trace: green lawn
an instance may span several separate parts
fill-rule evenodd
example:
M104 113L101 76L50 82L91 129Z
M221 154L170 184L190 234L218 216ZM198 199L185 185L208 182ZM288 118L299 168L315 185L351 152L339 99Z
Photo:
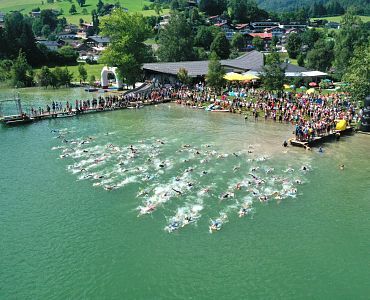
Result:
M88 79L89 79L91 75L94 75L96 79L96 80L100 80L100 75L101 71L104 66L104 64L97 64L93 65L85 64L84 65L87 71ZM73 74L73 80L71 81L79 81L78 65L74 65L76 66L67 66L68 70ZM38 69L34 70L37 72L40 70ZM49 68L52 70L53 70L53 68Z
M48 4L46 0L0 0L0 11L5 12L16 11L20 11L23 13L29 13L33 9L38 7L41 9L48 9L63 10L63 16L66 17L67 21L74 24L78 24L81 17L84 21L89 22L91 21L91 10L96 9L96 5L98 2L98 0L87 0L86 4L83 8L79 7L76 1L70 2L66 0L54 1L56 2L52 4ZM127 8L129 12L141 12L145 16L155 15L155 12L152 10L141 11L144 5L148 5L152 3L146 0L119 0L121 6ZM68 14L72 3L75 4L77 10L77 14L73 15ZM104 3L111 3L113 4L117 2L117 0L103 0ZM87 14L82 14L82 11L85 7L87 11ZM170 10L163 10L162 14L166 14Z
M334 17L326 17L316 18L312 18L312 20L315 20L320 19L325 20L323 19L333 22L338 22L339 24L340 20L341 22L342 16L336 16ZM363 22L370 22L370 16L359 16Z

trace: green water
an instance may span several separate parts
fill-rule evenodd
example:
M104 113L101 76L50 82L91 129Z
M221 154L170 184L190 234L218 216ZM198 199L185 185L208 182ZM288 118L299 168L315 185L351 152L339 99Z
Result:
M370 185L370 136L357 134L325 145L323 154L290 148L286 154L281 147L282 141L290 136L293 127L262 121L256 124L236 115L208 113L181 107L174 104L165 104L137 110L126 110L64 119L48 120L22 127L0 128L0 299L7 299L302 299L368 299L370 271ZM196 198L194 193L185 199L178 197L168 202L152 214L138 218L136 208L142 201L135 193L147 185L139 181L109 192L99 187L93 187L90 180L80 181L66 169L74 160L59 158L60 152L51 148L62 144L50 130L65 128L71 132L68 138L95 137L94 145L103 146L110 142L123 148L142 140L147 144L161 138L167 142L162 148L161 158L171 157L175 163L173 168L157 179L157 184L165 183L184 168L180 163L182 153L176 152L184 144L199 145L212 144L212 149L231 155L227 159L211 162L211 177L198 177L196 184L200 186L215 182L217 193L222 192L228 184L248 173L245 157L257 157L263 154L271 158L262 163L279 171L290 165L297 169L302 163L309 164L313 170L302 176L304 184L298 186L297 197L266 203L254 202L255 212L252 217L239 218L236 210L228 209L229 220L219 232L212 234L208 232L209 219L213 218L230 204L213 197L204 198L202 216L195 225L190 225L172 234L165 233L166 217L173 215L177 208ZM65 91L25 90L20 94L26 105L42 103L51 99L65 100L87 96L79 90ZM232 152L246 151L249 145L254 145L254 153L233 157ZM239 171L231 172L238 160L244 160ZM0 98L9 97L13 91L3 91ZM344 170L338 169L340 164L346 165ZM115 134L106 136L107 131Z

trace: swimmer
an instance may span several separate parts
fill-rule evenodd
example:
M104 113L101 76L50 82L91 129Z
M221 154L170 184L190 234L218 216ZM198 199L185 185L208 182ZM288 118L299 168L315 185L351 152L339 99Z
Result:
M283 144L283 147L287 147L288 145L287 141L285 140Z
M177 193L177 194L182 195L182 192L173 188L171 189Z
M320 146L318 151L319 153L323 153L323 148Z
M344 170L344 164L341 164L340 166L340 170Z

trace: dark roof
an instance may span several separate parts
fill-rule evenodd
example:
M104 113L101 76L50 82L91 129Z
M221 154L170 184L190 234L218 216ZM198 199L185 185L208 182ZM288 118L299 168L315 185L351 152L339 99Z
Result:
M209 61L186 61L182 62L176 62L154 63L148 63L143 65L143 69L160 73L176 75L180 68L184 68L188 71L188 75L192 77L201 76L207 74ZM220 62L222 66L240 70L241 71L246 71L250 70L261 71L263 66L263 54L257 51L252 51L241 56L235 59L221 60Z
M91 36L87 39L89 39L97 43L110 43L110 39L109 37L95 36Z
M306 68L299 66L284 62L281 66L283 68L285 68L285 72L306 72L307 70Z

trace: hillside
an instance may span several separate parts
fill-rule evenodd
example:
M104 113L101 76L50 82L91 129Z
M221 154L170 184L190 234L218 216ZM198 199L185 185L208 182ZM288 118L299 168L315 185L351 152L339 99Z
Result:
M262 8L268 11L276 11L278 12L295 10L301 8L305 7L309 7L316 1L308 0L257 0L258 5ZM369 0L337 0L344 8L350 7L348 6L353 6L357 7L357 13L359 14L370 15L370 7ZM321 2L324 5L334 0L316 0L317 3Z
M73 1L72 3L75 4L77 10L77 14L72 15L68 13L71 6L71 2L64 0L56 1L52 4L47 3L47 0L0 0L0 11L5 12L16 11L21 11L24 13L28 13L33 9L38 7L41 9L48 9L63 10L63 16L66 17L67 21L73 23L78 23L80 18L84 19L86 21L91 21L91 10L96 9L96 5L98 2L98 0L86 0L86 4L82 8L78 6L77 1ZM153 15L156 13L152 10L142 11L142 7L146 4L147 5L151 3L149 1L141 0L126 0L122 1L112 0L103 0L104 3L109 3L113 4L119 2L120 2L121 6L127 8L129 12L133 12L140 11L145 15ZM83 14L83 9L86 9L87 13Z

